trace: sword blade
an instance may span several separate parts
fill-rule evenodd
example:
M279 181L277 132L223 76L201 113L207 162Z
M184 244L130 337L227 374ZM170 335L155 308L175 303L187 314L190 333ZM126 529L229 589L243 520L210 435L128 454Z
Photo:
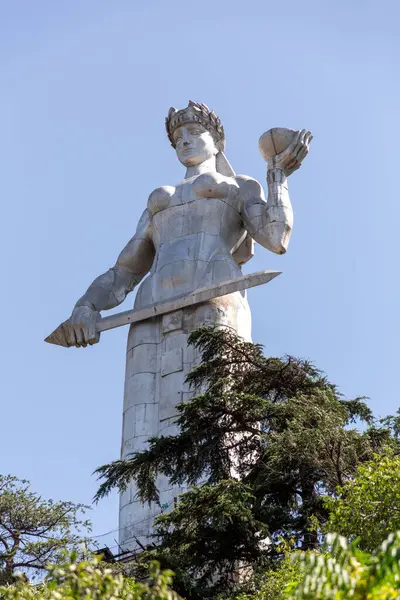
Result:
M282 273L277 271L264 270L220 283L211 286L198 289L184 297L172 300L149 307L137 310L133 309L99 319L96 325L96 329L99 333L104 331L139 322L158 316L211 300L216 298L264 284L270 281ZM58 345L66 346L63 333L61 331L62 324L56 330L45 339L46 342Z

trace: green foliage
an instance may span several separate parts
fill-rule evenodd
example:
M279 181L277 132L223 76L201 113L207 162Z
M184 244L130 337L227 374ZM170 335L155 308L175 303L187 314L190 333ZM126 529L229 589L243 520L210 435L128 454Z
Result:
M234 600L349 600L387 600L400 598L400 532L391 535L372 553L366 553L359 548L357 539L349 544L345 538L337 534L328 534L324 548L321 552L314 551L286 553L283 559L279 561L276 567L267 571L263 582L256 593L236 595Z
M329 552L321 553L311 552L298 554L295 559L299 562L303 572L301 583L294 582L287 588L286 593L283 597L292 600L346 600L350 598L354 600L387 600L400 598L400 532L396 534L390 534L383 544L372 554L365 553L357 547L357 540L349 545L346 539L336 534L330 534L327 538Z
M179 596L170 589L173 573L169 571L160 571L158 563L151 563L148 583L138 583L131 579L124 578L120 575L113 575L110 569L102 569L99 556L86 561L79 561L78 553L72 553L67 561L56 565L50 565L47 569L47 577L42 585L34 586L24 581L18 582L13 585L0 588L0 599L5 600L121 600L179 600Z
M391 531L400 530L400 456L396 456L392 450L388 449L385 453L376 454L372 460L358 466L355 477L347 481L344 486L338 489L339 497L327 499L326 506L331 514L327 526L329 530L337 532L352 540L359 537L359 545L363 550L371 551L381 543Z
M157 531L163 542L162 547L154 551L153 555L162 561L171 564L167 557L172 557L173 567L177 574L179 584L185 573L190 573L192 578L182 589L187 596L190 592L191 597L204 596L207 592L210 582L214 579L214 590L228 589L232 579L232 575L237 567L239 554L243 566L255 563L261 557L260 542L267 537L268 531L264 524L256 520L253 509L254 501L250 488L241 482L229 478L214 485L195 486L188 492L182 495L176 509L157 518ZM193 577L196 581L196 592L193 588ZM216 576L215 564L218 564L218 576Z
M305 549L317 548L320 540L319 524L324 524L329 516L323 500L355 475L357 464L369 459L391 436L390 430L374 426L371 413L363 399L345 400L331 383L309 362L291 357L266 359L259 345L245 342L228 330L203 327L192 334L189 342L201 352L202 362L188 375L195 397L178 406L179 436L151 438L148 450L99 468L97 472L103 481L95 498L104 497L114 486L123 491L132 478L136 480L141 501L158 501L157 476L164 473L173 484L199 486L182 496L175 510L158 519L158 548L154 553L162 559L170 559L180 581L182 573L190 573L197 583L189 590L192 598L215 598L218 593L226 593L235 586L231 573L240 568L254 571L279 554L278 540L293 538L296 546ZM367 428L362 434L351 426L357 420L365 421Z
M284 556L278 560L272 561L265 573L260 577L254 586L257 591L235 595L234 600L284 600L286 596L285 592L290 586L300 584L302 577L299 561L296 554L290 552L289 544L284 544Z
M393 438L391 438L397 442L400 440L400 408L395 415L390 415L380 420L381 425L387 428L391 431Z
M66 550L78 549L84 543L90 542L82 533L90 530L91 523L83 517L88 507L70 502L55 502L51 500L45 500L29 489L29 482L22 480L10 475L0 477L0 584L13 583L15 576L15 572L23 572L33 577L45 569L46 564L58 561Z

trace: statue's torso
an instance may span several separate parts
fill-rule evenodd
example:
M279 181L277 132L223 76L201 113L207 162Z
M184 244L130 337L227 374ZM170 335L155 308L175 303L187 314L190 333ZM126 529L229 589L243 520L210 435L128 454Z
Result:
M137 308L161 302L190 293L195 289L234 278L241 274L240 268L233 258L232 253L246 236L240 213L240 200L237 186L232 178L223 178L217 174L208 174L189 179L175 187L165 187L157 189L150 195L148 205L152 235L156 253L150 274L142 284L138 292L136 303Z

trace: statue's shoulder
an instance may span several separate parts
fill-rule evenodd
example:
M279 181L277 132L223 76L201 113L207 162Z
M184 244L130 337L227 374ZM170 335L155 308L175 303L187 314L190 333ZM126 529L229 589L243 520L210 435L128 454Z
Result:
M153 190L149 196L148 201L147 207L151 215L153 215L157 212L163 210L169 206L170 200L175 192L176 188L173 186L163 186Z
M246 187L250 187L262 189L262 186L256 179L244 174L238 174L233 177L233 178L240 189L241 188Z
M259 181L249 176L245 175L235 175L234 178L238 187L239 194L243 200L245 200L250 197L263 198L264 200L264 191L262 186Z

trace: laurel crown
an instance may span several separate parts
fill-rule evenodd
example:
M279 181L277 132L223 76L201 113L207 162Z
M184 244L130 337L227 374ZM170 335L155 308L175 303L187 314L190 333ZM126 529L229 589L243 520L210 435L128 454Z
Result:
M177 127L187 123L200 123L204 128L210 132L219 151L224 151L225 139L224 130L220 119L216 114L214 110L210 110L207 105L200 103L194 102L190 100L188 105L185 109L177 110L173 107L170 108L166 120L166 126L167 134L172 146L175 147L175 143L173 137L173 132Z

